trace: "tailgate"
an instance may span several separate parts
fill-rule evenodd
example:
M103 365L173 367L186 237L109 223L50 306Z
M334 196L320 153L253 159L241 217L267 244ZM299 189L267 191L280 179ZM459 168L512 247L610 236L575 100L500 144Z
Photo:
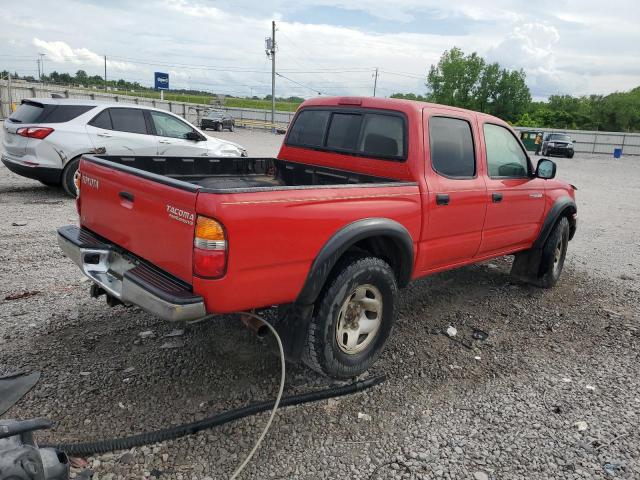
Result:
M153 264L159 268L187 282L192 283L192 258L197 186L174 180L167 177L146 174L144 178L128 167L113 168L107 162L82 159L80 165L81 177L81 225Z

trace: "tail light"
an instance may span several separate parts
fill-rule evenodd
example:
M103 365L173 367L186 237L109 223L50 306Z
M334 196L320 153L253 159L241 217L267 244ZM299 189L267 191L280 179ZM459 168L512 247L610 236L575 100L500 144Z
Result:
M45 127L23 127L18 129L17 129L16 133L24 137L39 139L44 139L55 130L53 128Z
M200 277L211 278L219 278L225 275L227 259L227 244L225 232L223 227L220 223L213 219L202 216L197 216L196 221L194 240L193 261L193 266L194 274Z

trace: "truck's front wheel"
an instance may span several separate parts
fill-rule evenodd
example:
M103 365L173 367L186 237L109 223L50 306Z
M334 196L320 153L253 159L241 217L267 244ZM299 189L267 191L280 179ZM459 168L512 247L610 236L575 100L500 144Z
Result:
M358 375L368 369L375 361L381 352L392 329L397 291L396 278L390 266L384 261L378 258L369 257L356 259L346 264L321 295L316 313L312 318L303 355L303 361L311 368L318 372L334 378L350 378Z

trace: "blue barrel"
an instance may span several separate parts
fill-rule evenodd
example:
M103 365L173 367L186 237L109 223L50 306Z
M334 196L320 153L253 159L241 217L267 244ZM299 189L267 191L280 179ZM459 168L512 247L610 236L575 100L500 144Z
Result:
M622 148L614 148L613 156L617 159L621 158L622 152Z

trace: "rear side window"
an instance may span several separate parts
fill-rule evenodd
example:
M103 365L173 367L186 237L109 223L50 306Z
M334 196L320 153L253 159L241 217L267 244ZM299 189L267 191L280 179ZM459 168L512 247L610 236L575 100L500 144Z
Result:
M143 111L139 109L127 108L111 108L109 111L113 130L132 133L147 134L147 129Z
M432 167L440 175L452 178L471 178L475 176L476 172L473 138L470 125L466 120L444 117L432 117L429 121L430 152Z
M43 104L35 102L26 102L21 104L18 108L8 119L15 123L63 123L71 120L96 107L93 106L79 105L69 105Z
M350 109L343 111L336 111L309 109L300 112L293 124L286 140L286 145L306 147L338 152L345 154L374 157L395 160L403 160L406 155L406 123L404 117L399 114L373 111L365 109Z
M324 138L324 134L329 117L329 111L307 110L303 110L298 116L288 136L287 142L291 145L297 146L318 147L322 146Z
M113 129L112 126L111 118L109 113L109 109L105 109L99 114L90 121L89 124L95 127L105 129L109 129L109 130Z

